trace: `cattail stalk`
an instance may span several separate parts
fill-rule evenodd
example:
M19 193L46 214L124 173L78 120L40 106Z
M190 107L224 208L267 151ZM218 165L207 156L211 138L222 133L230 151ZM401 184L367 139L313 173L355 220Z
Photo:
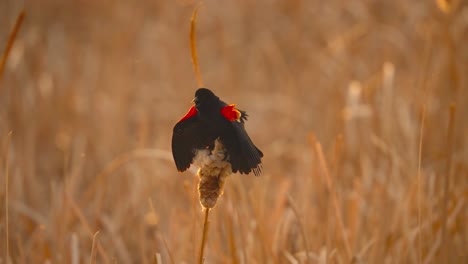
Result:
M195 162L199 167L197 174L200 180L198 185L199 199L201 205L205 211L204 223L203 227L202 240L200 248L198 263L203 263L204 259L204 251L208 229L209 224L208 219L210 210L215 207L218 199L224 192L224 186L227 178L232 172L231 164L226 161L226 151L223 145L218 138L215 142L213 150L206 149L198 152Z
M8 39L7 40L7 44L5 49L1 57L0 58L0 80L2 79L4 68L9 55L12 48L18 32L20 28L23 21L24 21L25 13L24 8L19 14L17 18L13 28Z
M204 223L203 228L202 236L202 240L200 248L198 263L201 264L204 262L204 251L207 233L208 231L208 227L209 223L208 220L210 208L206 208L205 211Z

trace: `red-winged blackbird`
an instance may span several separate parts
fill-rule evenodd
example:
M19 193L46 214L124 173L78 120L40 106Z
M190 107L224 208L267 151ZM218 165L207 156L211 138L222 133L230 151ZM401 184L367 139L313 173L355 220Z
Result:
M254 144L245 130L244 124L247 119L247 112L235 108L233 104L229 105L222 101L211 91L205 88L201 88L196 91L194 101L195 105L191 107L187 114L176 124L173 130L172 145L173 156L178 170L183 172L190 167L198 153L205 152L199 150L213 150L216 139L221 142L225 150L225 160L231 164L233 173L238 171L242 174L249 174L252 170L257 177L261 172L261 159L264 155Z

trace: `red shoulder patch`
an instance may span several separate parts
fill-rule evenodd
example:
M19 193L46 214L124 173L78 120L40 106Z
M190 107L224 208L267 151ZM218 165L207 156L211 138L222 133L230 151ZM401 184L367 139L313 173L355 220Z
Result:
M190 118L196 115L198 112L195 107L196 106L192 106L187 113L183 118L178 121L181 122Z
M235 108L235 104L231 104L231 105L226 106L221 109L221 113L224 117L230 121L240 121L241 116L241 112Z

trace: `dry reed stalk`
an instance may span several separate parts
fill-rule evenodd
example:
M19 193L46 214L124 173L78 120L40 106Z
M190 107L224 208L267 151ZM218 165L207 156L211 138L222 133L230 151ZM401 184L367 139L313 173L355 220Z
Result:
M192 62L194 69L194 71L197 82L198 87L203 87L203 81L198 60L197 50L196 43L196 21L198 13L198 9L201 7L201 3L196 6L194 10L191 18L190 31L190 42L191 54Z
M450 180L450 176L452 169L452 155L454 130L455 122L454 123L456 107L452 104L449 110L449 121L447 131L446 145L447 147L447 156L445 166L445 173L443 189L442 220L442 228L441 238L442 248L442 258L445 263L449 263L448 258L449 258L447 248L446 238L447 234L447 222L449 195Z
M340 207L337 195L334 186L333 181L329 173L325 158L322 149L320 142L316 142L315 148L319 159L319 163L325 176L327 184L327 188L329 192L332 197L333 206L334 206L335 215L340 231L341 236L346 252L348 261L352 259L352 254L345 228L344 224L340 210Z
M198 238L199 234L199 228L201 220L199 218L199 210L200 202L198 198L198 192L197 188L194 188L190 187L192 191L190 195L191 211L191 218L195 220L193 221L192 222L192 228L191 226L192 234L192 239L194 239ZM194 259L197 259L199 255L199 247L195 246L193 248L193 252ZM198 182L197 177L193 177L193 186L197 186ZM188 182L184 184L184 187L188 189L189 187L189 183Z
M447 154L445 166L445 176L443 179L443 194L441 228L441 239L442 261L449 264L449 258L447 236L448 205L449 201L450 178L452 171L452 162L454 138L454 134L456 107L455 99L454 99L449 108L449 121L447 129L446 145L447 149ZM458 7L459 1L457 0L437 0L438 7L447 15L443 19L443 35L448 55L448 59L449 63L447 67L448 73L448 80L447 85L455 92L455 96L461 98L464 96L459 96L460 90L460 77L458 69L457 56L457 46L454 38L452 35L451 26L454 16L455 9Z
M432 57L433 42L430 35L432 31L428 31L424 39L428 39L423 55L423 67L421 67L421 71L419 73L418 82L418 86L424 91L423 96L423 104L422 109L420 126L419 133L418 151L417 172L417 203L418 211L417 222L419 231L417 234L417 249L418 263L422 263L422 242L423 238L422 229L422 203L423 199L422 188L422 182L423 182L421 170L422 164L423 142L424 137L424 133L428 103L431 91L427 84L429 76L429 73Z
M426 264L435 263L434 260L435 257L437 252L440 247L442 242L441 235L441 231L440 228L436 235L435 241L433 242L432 246L428 251L428 252L425 257L423 262L421 263Z
M70 248L70 263L73 264L79 264L80 254L79 244L79 240L76 233L72 233L71 237Z
M260 263L266 263L271 260L274 260L274 255L273 248L269 245L271 241L267 236L269 233L266 222L274 221L269 212L267 220L261 217L266 214L261 212L264 207L262 207L260 201L264 198L266 194L267 188L265 188L266 184L261 184L262 188L256 188L255 192L244 193L244 202L251 206L254 220L256 224L253 229L258 240L257 245L258 245L257 249L259 253L257 253L260 257ZM241 192L247 187L243 185L243 181L238 181L243 186Z
M198 262L200 264L204 263L204 252L206 241L208 229L209 222L208 221L209 214L210 208L205 208L204 222L203 226L202 239L200 247Z
M104 214L99 219L102 226L106 235L109 237L112 243L114 248L116 249L117 255L122 261L124 263L130 263L132 262L128 248L125 244L125 243L120 233L119 233L117 228L115 222L113 222L112 218Z
M24 242L19 234L17 234L16 238L17 242L18 254L18 258L17 263L27 264L26 263L26 257L24 247L23 248Z
M165 248L167 252L169 259L170 263L173 264L175 263L174 260L173 256L169 248L166 240L160 231L158 230L159 235L158 233L159 240L161 240L162 241ZM155 209L151 198L148 198L149 205L151 210L151 213L155 216L157 216L156 211Z
M9 252L10 252L9 245L9 187L8 189L9 183L9 149L11 140L12 132L13 131L10 131L7 136L7 141L5 155L5 245L6 249L5 254L5 259L6 263L9 263L10 259Z
M157 264L162 264L163 262L162 263L162 258L160 253L155 253L154 258L154 263Z
M138 226L138 241L140 242L138 250L139 251L140 259L142 260L141 264L146 264L150 263L148 259L146 258L147 254L147 252L153 250L148 248L148 244L152 242L148 237L147 227L150 226L151 228L153 227L150 223L152 216L150 216L150 213L147 213L144 218L145 218L145 221L140 223Z
M98 235L100 231L99 230L95 232L93 236L92 243L91 253L90 260L90 264L92 264L96 263L96 243L99 243L95 240L97 240L97 235Z
M438 230L436 236L433 243L431 247L428 251L423 262L422 263L426 264L435 263L434 260L441 247L444 247L443 243L442 238L443 227L441 226ZM465 208L464 202L463 200L457 204L451 212L451 216L450 214L449 216L447 211L447 224L453 223L454 220L458 214L462 212L463 208ZM439 220L435 219L433 223L431 224L433 224ZM440 262L443 263L447 263L445 262Z
M24 21L25 13L24 8L19 14L16 19L14 26L8 38L6 47L0 59L0 80L2 79L5 65L9 55L12 48L18 32L21 26L23 21Z
M173 259L173 254L171 252L169 248L166 240L162 234L159 234L159 239L162 241L165 248L167 252L169 259L169 260L171 264L175 264L174 257Z
M98 231L93 234L91 227L85 216L77 204L71 196L67 193L65 193L66 202L70 205L71 209L79 220L87 232L89 236L93 237L93 241L94 239L94 235L95 235L100 231ZM110 263L110 259L109 257L100 243L97 243L97 249L101 256L102 256L104 264L105 263Z
M295 215L299 225L301 231L301 235L303 240L306 253L306 259L308 264L312 263L311 262L309 255L309 249L307 237L304 225L302 219L303 218L299 215L299 211L296 204L290 195L288 195L287 198L288 198L288 202L292 209Z
M228 216L226 218L228 231L229 241L229 246L231 253L231 263L234 264L238 264L240 263L237 255L237 247L235 238L234 233L235 233L233 225L232 214L233 213L229 214L225 214Z
M9 245L9 192L8 185L9 187L9 149L11 138L12 132L10 131L7 137L7 141L5 159L5 251L5 260L7 264L10 258L9 253L10 252ZM16 20L15 24L9 36L7 41L7 45L0 59L0 80L2 79L5 65L16 38L16 36L21 26L25 16L25 12L23 9L18 16Z
M236 244L237 251L235 251L240 253L237 256L238 263L246 263L246 258L248 249L247 248L248 243L245 234L245 227L240 219L239 210L235 210L232 203L232 199L236 199L236 203L241 203L238 198L231 196L231 199L228 195L227 199L227 210L226 217L231 221L232 227L236 226L236 232L233 232L231 236L232 236L233 243L236 243L235 235L237 235L239 244ZM236 192L234 188L233 190L234 194ZM243 189L238 191L245 190Z
M417 176L417 204L418 210L417 215L418 230L417 237L418 235L417 242L417 247L418 263L421 263L422 259L422 233L421 235L422 229L421 230L422 223L422 214L421 210L422 206L422 177L421 173L422 155L423 136L424 128L424 124L426 116L426 104L423 105L419 134L418 153Z
M360 194L361 188L361 182L357 179L353 181L353 192L346 205L347 209L348 229L348 240L351 245L356 245L357 239L359 236L359 232L361 221L359 217L359 211L362 206Z

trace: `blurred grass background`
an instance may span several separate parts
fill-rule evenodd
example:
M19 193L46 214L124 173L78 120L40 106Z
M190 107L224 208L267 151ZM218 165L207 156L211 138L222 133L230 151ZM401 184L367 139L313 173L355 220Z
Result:
M207 0L199 11L197 37L201 71L206 85L228 103L235 103L250 114L247 131L265 155L262 177L234 175L228 180L225 193L212 213L205 263L468 263L468 149L468 6L465 1L341 0L319 1L219 1ZM97 263L195 263L201 236L202 216L196 189L197 180L192 172L178 173L172 160L170 145L173 126L188 110L196 85L191 63L189 44L189 20L196 3L189 0L165 1L23 1L0 0L0 50L4 50L9 33L20 10L25 7L26 18L17 38L0 84L0 235L1 263L93 263L92 247ZM9 164L8 202L6 206L5 167ZM6 211L9 217L8 240L6 236ZM450 105L454 105L453 116L450 120ZM9 245L9 261L6 252L7 240ZM12 141L6 144L10 130Z

